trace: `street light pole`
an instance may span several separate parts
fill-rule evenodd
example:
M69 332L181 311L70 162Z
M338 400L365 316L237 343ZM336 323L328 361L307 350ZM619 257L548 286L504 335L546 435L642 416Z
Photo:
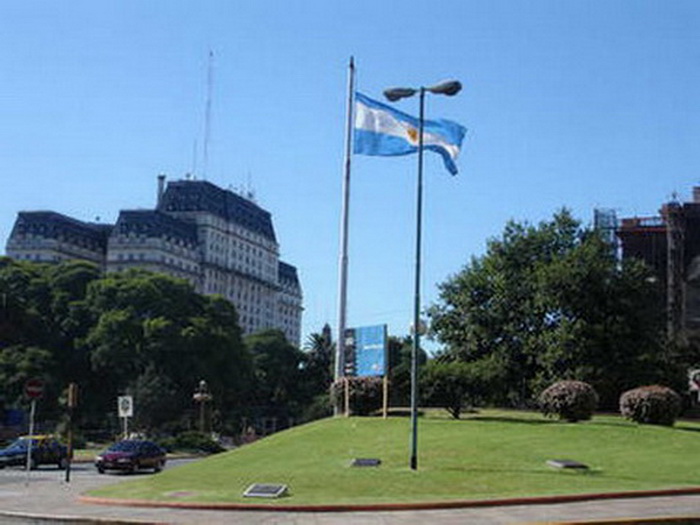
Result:
M417 414L418 392L418 353L420 346L421 325L420 320L420 286L421 264L422 228L423 163L423 143L425 88L421 86L419 98L419 128L418 151L417 195L416 210L416 240L414 296L413 337L411 357L411 438L410 467L413 471L417 469Z
M419 94L418 164L417 185L416 224L415 280L414 287L413 342L411 356L411 418L411 436L410 467L413 471L417 469L418 432L417 424L418 386L418 354L420 347L420 338L422 330L422 323L420 317L420 287L421 265L422 225L423 175L423 158L425 111L425 91L450 96L456 95L462 87L460 82L454 80L443 82L432 87L408 88L404 87L388 89L384 91L385 96L392 102Z

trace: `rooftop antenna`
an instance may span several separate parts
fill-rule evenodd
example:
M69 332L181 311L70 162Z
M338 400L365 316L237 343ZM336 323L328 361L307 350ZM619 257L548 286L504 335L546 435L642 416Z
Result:
M187 178L195 177L196 179L197 165L197 151L198 147L197 140L195 139L193 144L192 159L192 168Z
M212 90L213 80L213 60L214 56L213 51L210 50L208 60L207 85L207 94L205 112L204 146L203 147L203 162L202 177L205 181L207 179L208 157L208 152L210 139L211 117Z
M247 187L245 192L245 196L249 201L254 202L255 202L255 192L252 183L252 178L251 173L252 172L248 171L247 176Z

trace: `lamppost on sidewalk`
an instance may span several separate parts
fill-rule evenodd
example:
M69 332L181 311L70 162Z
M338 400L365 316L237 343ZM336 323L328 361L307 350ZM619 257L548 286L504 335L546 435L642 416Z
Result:
M418 373L417 355L419 350L421 330L420 309L420 283L421 261L422 225L422 207L424 122L425 92L436 94L454 96L462 89L460 81L450 80L428 87L422 86L418 88L402 87L386 89L384 94L388 100L394 102L403 98L407 98L419 93L418 161L417 191L415 273L414 296L413 341L411 360L411 444L410 467L413 471L417 469L417 409L418 387L417 383Z

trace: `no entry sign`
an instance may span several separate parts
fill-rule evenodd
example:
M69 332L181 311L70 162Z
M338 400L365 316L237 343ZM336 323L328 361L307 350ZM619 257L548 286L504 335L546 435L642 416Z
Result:
M42 380L37 378L33 378L26 381L25 386L25 393L28 398L33 399L38 399L43 395L44 385Z

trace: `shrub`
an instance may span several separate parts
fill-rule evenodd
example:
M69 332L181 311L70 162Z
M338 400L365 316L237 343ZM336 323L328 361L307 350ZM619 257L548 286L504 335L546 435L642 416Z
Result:
M619 405L622 416L638 423L672 426L681 412L682 404L681 396L672 389L661 385L642 386L625 392L621 395Z
M226 450L208 435L197 431L185 431L173 437L160 440L159 444L169 452L178 451L184 451L200 453L217 453Z
M383 379L380 377L345 377L349 384L349 402L351 415L368 415L381 408L383 395ZM331 397L337 406L344 407L345 386L342 379L333 383L331 387Z
M333 408L329 394L327 393L315 396L311 402L304 409L301 418L301 422L307 422L328 417L333 415Z
M591 385L586 382L567 380L555 383L541 393L538 401L543 414L548 417L554 417L571 422L591 419L592 415L598 404L598 395Z
M453 418L458 419L464 408L473 408L487 398L499 372L489 361L485 360L471 362L441 361L437 359L430 359L422 369L420 379L420 389L424 406L439 406L448 411Z

